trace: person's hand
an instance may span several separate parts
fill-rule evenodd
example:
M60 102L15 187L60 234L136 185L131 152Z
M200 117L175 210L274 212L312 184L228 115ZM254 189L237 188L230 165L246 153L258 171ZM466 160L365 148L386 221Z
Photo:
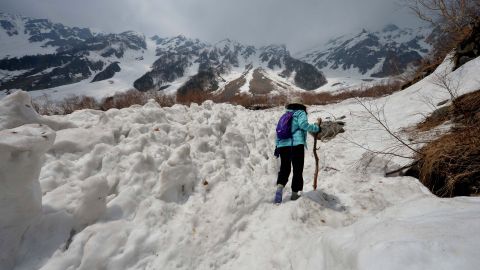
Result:
M317 120L317 125L320 126L322 122L322 120L323 119L319 118Z

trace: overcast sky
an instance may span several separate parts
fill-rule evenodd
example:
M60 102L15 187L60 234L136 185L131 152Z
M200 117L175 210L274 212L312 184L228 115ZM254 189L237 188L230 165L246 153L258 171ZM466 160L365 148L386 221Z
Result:
M260 45L275 43L285 44L293 51L305 49L334 37L360 30L364 27L370 29L392 22L403 26L417 26L418 22L403 5L399 4L400 0L0 0L0 10L6 12L39 18L45 18L72 26L89 27L97 31L116 32L131 30L142 32L149 36L156 34L163 36L170 36L182 34L188 37L197 38L210 42L214 42L228 37L247 44Z

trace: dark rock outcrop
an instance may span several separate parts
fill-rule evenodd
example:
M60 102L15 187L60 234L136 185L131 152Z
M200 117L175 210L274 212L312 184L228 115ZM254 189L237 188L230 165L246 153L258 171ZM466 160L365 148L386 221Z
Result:
M218 89L218 85L217 76L212 68L208 70L201 71L196 74L189 79L183 86L178 89L177 94L181 96L182 95L186 95L191 92L202 91L210 92L214 91Z
M296 85L301 88L307 90L313 90L318 88L327 83L327 81L324 75L312 65L290 57L285 57L285 64L286 70L285 68L284 74L288 76L293 72L295 72L294 80Z
M352 36L343 36L328 42L323 49L316 50L312 50L304 54L301 60L311 63L320 70L324 69L344 71L351 70L366 76L377 77L387 77L404 73L409 67L418 65L425 54L429 52L432 46L428 45L431 30L425 29L401 29L395 25L391 24L386 26L379 32L371 32L364 30L359 34Z
M480 56L480 23L477 23L473 28L469 36L466 37L458 46L455 50L454 60L455 64L454 70L456 69L469 61L474 59Z
M18 35L18 29L23 29L17 24L23 24L24 33L29 37L29 41L33 44L37 43L41 47L53 47L57 53L30 55L10 58L8 54L0 61L0 69L17 72L12 75L6 76L0 80L0 90L9 89L39 90L74 83L89 78L96 72L101 71L106 64L106 69L98 74L93 80L94 81L110 78L119 70L118 61L112 61L112 57L122 58L126 50L134 50L138 51L146 49L145 36L130 31L117 34L93 34L88 28L69 27L43 19L34 19L0 13L0 25L10 35ZM98 59L98 57L89 57L93 54L100 55L106 59Z
M91 82L94 82L106 80L114 77L115 73L116 73L122 70L121 69L119 65L119 62L116 62L112 63L104 69L104 70L97 74Z

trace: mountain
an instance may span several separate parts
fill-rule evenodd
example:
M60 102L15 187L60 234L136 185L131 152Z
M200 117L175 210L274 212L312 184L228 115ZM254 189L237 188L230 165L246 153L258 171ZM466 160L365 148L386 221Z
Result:
M146 49L145 36L134 32L127 32L116 34L93 33L87 28L68 27L61 24L56 24L44 19L34 19L6 14L0 14L0 37L2 48L0 52L0 68L2 75L0 89L20 88L26 90L36 90L56 87L77 82L88 79L96 81L113 77L112 70L119 71L118 62L124 56L127 51L135 51L140 52Z
M306 90L313 90L325 84L326 80L321 72L311 65L291 57L289 52L284 45L273 45L257 48L253 46L243 45L235 41L227 39L212 45L181 36L164 39L157 36L153 37L157 45L156 52L157 60L153 63L151 71L135 81L134 86L140 90L154 89L159 90L170 88L173 82L187 75L189 79L178 89L181 95L194 90L215 91L221 89L229 95L240 92L243 87L254 93L266 93L276 90L298 88Z
M396 138L403 138L418 152L425 146L425 140L452 143L448 129L468 130L449 121L430 131L412 134L413 127L449 105L433 106L452 97L434 81L442 73L453 81L462 81L459 95L480 89L478 77L480 57L451 72L451 61L446 61L431 75L402 91L368 101L369 108L381 108L382 119L388 119L389 130L400 137L389 136L358 102L347 100L329 105L311 105L309 119L341 117L345 124L345 135L321 143L321 174L318 190L312 189L316 161L313 157L313 136L307 136L309 148L304 160L305 183L302 197L296 201L290 201L291 190L288 186L284 193L285 202L278 206L272 205L278 173L278 162L273 156L276 138L274 129L285 108L280 107L259 111L229 104L218 104L208 101L196 106L163 107L153 100L144 105L109 111L81 110L69 115L41 116L34 110L29 93L18 91L0 100L0 269L85 270L151 269L202 270L276 269L327 270L360 269L364 270L445 269L475 270L479 268L480 230L480 196L441 198L433 194L418 179L400 174L390 177L386 173L402 168L413 161L398 155L415 157L416 153L398 142ZM478 152L461 144L444 158L459 166L452 173L472 180L452 182L431 181L444 188L477 193ZM473 144L479 140L472 128L470 136L462 136L460 140ZM478 103L474 98L469 102L462 98L470 114ZM369 149L387 149L392 155L377 155ZM445 145L434 149L440 152Z
M432 29L426 28L410 29L412 28L401 28L393 24L389 24L379 31L368 31L364 29L359 33L350 35L346 35L335 38L322 45L306 51L299 54L298 57L302 60L312 64L316 67L324 72L327 76L353 76L365 78L382 78L402 74L411 67L417 65L422 58L431 51L432 46L429 42L431 38Z
M104 95L113 92L135 88L141 91L154 90L178 91L181 95L193 91L212 91L229 96L242 92L264 94L277 91L306 90L314 90L326 83L326 79L321 72L309 63L293 58L284 45L271 45L258 48L227 39L214 44L210 44L181 36L165 38L157 36L148 39L142 34L130 31L118 34L102 33L95 33L86 28L70 27L44 19L36 19L0 13L0 90L21 89L29 91L49 89L49 93Z

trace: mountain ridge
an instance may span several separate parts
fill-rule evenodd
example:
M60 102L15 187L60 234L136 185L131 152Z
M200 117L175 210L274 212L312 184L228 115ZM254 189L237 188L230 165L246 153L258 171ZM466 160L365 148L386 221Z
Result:
M271 45L260 47L245 45L230 39L225 39L212 44L180 35L173 37L161 37L157 35L147 38L143 34L132 31L128 31L117 34L105 33L95 33L87 28L70 27L44 19L36 19L2 13L0 17L0 34L4 40L13 40L27 45L22 50L18 50L13 53L6 47L0 54L0 69L3 75L0 81L0 89L10 89L19 88L29 91L55 88L84 81L97 82L111 79L128 66L141 65L135 62L142 61L142 74L129 82L130 87L134 87L141 91L154 90L160 91L169 88L183 89L194 81L206 76L213 80L208 87L195 87L194 91L216 91L228 82L225 78L234 77L252 68L277 79L269 81L273 91L279 90L275 80L282 78L290 90L314 90L327 82L321 72L309 64L293 58L284 45ZM153 57L146 57L146 52L152 49ZM133 54L128 61L124 56L127 52ZM235 89L238 94L241 89ZM152 46L146 45L153 42Z
M361 77L382 78L402 74L418 64L432 49L432 44L428 41L432 39L432 29L427 27L411 28L401 28L394 24L388 24L379 30L372 30L362 29L359 33L343 35L331 39L325 43L299 53L296 56L302 60L312 64L323 71L328 75L345 74Z
M168 37L152 36L148 38L143 34L133 31L114 33L94 32L87 28L71 27L44 19L36 19L15 15L0 13L0 42L3 48L0 52L0 90L19 89L30 91L39 90L51 93L67 92L78 96L86 92L98 92L103 95L107 92L125 91L134 88L141 91L151 90L185 94L196 91L204 91L231 96L242 93L259 94L272 94L291 91L314 91L335 85L348 88L348 84L325 78L335 77L338 70L344 78L357 78L352 83L361 83L397 75L406 71L428 53L426 29L421 37L411 29L401 29L395 25L387 25L381 31L374 32L365 30L353 35L343 35L307 52L292 54L283 43L258 46L244 44L228 38L212 43L189 38L183 35ZM393 60L402 59L400 66ZM109 90L94 90L102 88Z

